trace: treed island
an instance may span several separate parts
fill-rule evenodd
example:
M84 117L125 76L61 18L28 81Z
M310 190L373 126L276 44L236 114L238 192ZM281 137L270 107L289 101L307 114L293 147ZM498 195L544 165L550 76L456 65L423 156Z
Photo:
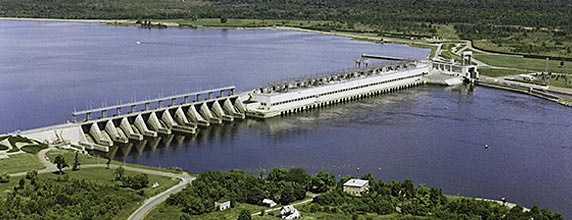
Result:
M10 155L0 159L0 219L127 219L150 198L179 185L187 186L181 191L172 194L143 217L150 219L395 219L563 219L563 215L535 206L529 209L506 201L493 201L443 194L442 190L409 181L375 180L371 173L361 176L336 178L336 174L325 172L310 174L299 168L260 170L255 174L239 170L223 171L208 171L198 174L191 174L175 168L156 168L124 163L56 148L19 136L0 136L0 155ZM572 60L572 4L568 1L499 0L477 1L449 0L338 0L330 1L296 0L289 1L273 0L102 0L95 1L75 0L37 1L33 0L0 0L0 17L76 19L107 19L110 24L158 28L171 26L193 28L245 28L280 27L337 34L375 43L397 43L432 49L429 59L459 60L458 51L463 48L474 51L475 59L485 64L479 69L483 75L491 77L507 77L527 73L538 77L525 83L572 88L572 66L566 63Z

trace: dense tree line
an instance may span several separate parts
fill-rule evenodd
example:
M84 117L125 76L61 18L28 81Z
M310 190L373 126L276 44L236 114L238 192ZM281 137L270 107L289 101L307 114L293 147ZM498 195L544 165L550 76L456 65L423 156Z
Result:
M454 0L301 0L215 0L197 1L189 0L185 1L177 0L100 0L96 1L74 0L55 0L47 1L25 0L0 0L0 16L44 17L61 18L189 18L195 16L217 18L223 16L230 18L290 19L339 21L391 25L395 23L412 22L439 23L458 23L512 25L535 27L570 27L572 4L566 0L478 0L474 1Z
M563 219L562 215L558 213L553 213L546 209L540 209L536 206L532 208L530 212L523 212L523 207L517 206L511 209L499 205L495 203L464 198L456 199L449 199L443 195L441 189L435 188L430 188L424 185L418 185L416 188L411 180L406 180L402 182L392 181L387 182L379 181L375 181L371 175L366 175L361 178L368 179L370 184L370 192L358 197L343 193L341 185L350 178L348 177L342 178L335 190L326 193L314 198L310 211L314 212L318 211L333 212L356 213L376 213L381 215L395 213L408 214L423 219L479 219L488 220L511 219L551 219ZM413 217L409 219L418 219Z
M229 18L250 19L267 19L319 21L310 25L300 22L299 27L325 31L348 31L371 32L390 37L431 37L437 34L437 25L452 24L459 35L464 39L475 40L484 39L494 41L489 49L498 49L503 52L530 54L538 54L566 57L572 56L572 21L572 3L567 0L477 0L473 1L457 0L290 0L148 0L99 0L95 1L77 0L52 0L48 1L26 0L0 0L0 16L54 18L79 19L179 19L220 18L221 24L226 22Z
M12 190L7 193L6 199L0 200L0 219L109 219L119 212L125 204L135 201L139 201L144 199L132 190L123 189L90 181L73 179L63 175L56 178L37 178L37 172L29 172L26 177L20 180L18 185Z
M205 171L188 187L181 192L172 196L167 200L167 204L180 207L183 212L194 215L206 213L214 211L214 201L222 199L230 199L232 203L237 202L262 205L262 199L271 199L281 204L288 204L296 200L304 199L308 190L315 192L324 192L330 189L335 183L335 175L323 172L313 176L307 174L303 169L297 168L292 169L272 169L266 178L256 177L252 174L238 170L234 170L226 172L212 171Z
M363 213L376 213L380 215L395 213L407 214L425 219L513 219L559 219L563 218L561 214L555 213L535 207L529 212L523 212L520 206L511 209L491 202L479 201L472 199L448 199L439 188L430 188L424 185L415 186L411 180L406 180L402 182L394 181L375 181L372 175L368 174L360 177L369 181L371 190L359 198L343 192L343 183L353 177L343 177L338 182L332 173L324 172L309 176L303 169L295 168L292 169L272 169L265 178L261 177L256 177L252 174L237 170L225 172L215 171L205 171L188 187L181 192L173 195L166 201L167 205L177 207L187 215L198 215L214 211L214 201L222 199L230 199L233 207L235 202L239 202L260 205L263 199L268 198L284 205L303 199L308 191L322 194L314 198L309 210L311 212L322 212L358 214Z

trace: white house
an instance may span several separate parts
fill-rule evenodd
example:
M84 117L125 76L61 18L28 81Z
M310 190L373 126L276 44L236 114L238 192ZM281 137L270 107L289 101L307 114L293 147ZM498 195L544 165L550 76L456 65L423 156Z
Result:
M262 203L268 206L269 207L273 207L277 205L277 203L270 199L263 199Z
M282 217L282 219L290 220L293 219L300 218L301 216L299 211L291 205L281 207L280 214Z
M214 203L215 207L216 208L221 211L225 210L231 207L231 201L229 200L224 199L224 200L215 201Z
M361 194L369 191L369 182L368 180L356 179L349 179L343 186L343 192L351 194L357 196L361 196Z

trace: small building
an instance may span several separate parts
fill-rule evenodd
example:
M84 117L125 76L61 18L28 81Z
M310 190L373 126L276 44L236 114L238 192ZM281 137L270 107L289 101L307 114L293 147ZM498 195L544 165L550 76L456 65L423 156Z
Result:
M222 199L224 200L215 201L214 203L215 207L216 208L221 211L225 210L231 207L231 201L226 199Z
M289 206L285 206L280 209L280 214L283 220L284 219L289 220L294 219L302 217L301 216L299 211L291 205L287 205Z
M273 207L277 205L277 203L270 199L263 199L262 203L268 206L269 207Z
M518 76L524 80L532 81L536 79L534 76L527 74L521 74Z
M369 191L369 182L368 180L356 179L349 179L343 186L343 192L353 195L357 196L361 196L362 193L365 193Z

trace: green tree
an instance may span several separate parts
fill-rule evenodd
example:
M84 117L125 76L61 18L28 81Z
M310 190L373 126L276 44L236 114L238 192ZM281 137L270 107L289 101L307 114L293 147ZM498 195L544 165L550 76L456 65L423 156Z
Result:
M260 169L259 170L259 177L262 179L263 178L265 173L266 173L266 170L262 168Z
M31 170L26 173L26 177L24 178L31 180L36 179L38 175L38 174L37 170Z
M124 173L124 168L121 166L120 166L115 170L114 175L114 180L117 181L118 181L122 180Z
M249 211L245 209L242 209L240 212L239 216L238 216L237 220L251 220L251 215Z
M79 155L78 157L79 152L77 151L76 150L74 161L72 168L73 171L76 171L80 169L80 165L81 163L79 161Z
M198 215L202 214L207 213L208 210L206 206L202 203L201 199L193 196L192 196L188 198L186 198L184 203L179 205L182 205L182 211L191 215Z
M111 160L109 157L106 163L107 167L105 168L108 169L110 168Z
M27 179L23 178L19 180L19 189L24 189L25 188L26 180Z
M63 169L67 167L68 167L68 165L65 160L65 159L62 155L58 155L58 157L57 155L54 161L55 164L56 162L57 168L58 169L60 174L63 174Z
M186 213L182 213L184 214L180 216L179 219L180 220L191 220L192 218L193 217Z
M221 16L220 19L220 23L224 23L222 24L227 23L228 19L226 16Z
M130 177L121 178L120 181L122 182L123 186L131 188L137 190L147 187L149 182L148 177L146 174L137 174L136 176Z

